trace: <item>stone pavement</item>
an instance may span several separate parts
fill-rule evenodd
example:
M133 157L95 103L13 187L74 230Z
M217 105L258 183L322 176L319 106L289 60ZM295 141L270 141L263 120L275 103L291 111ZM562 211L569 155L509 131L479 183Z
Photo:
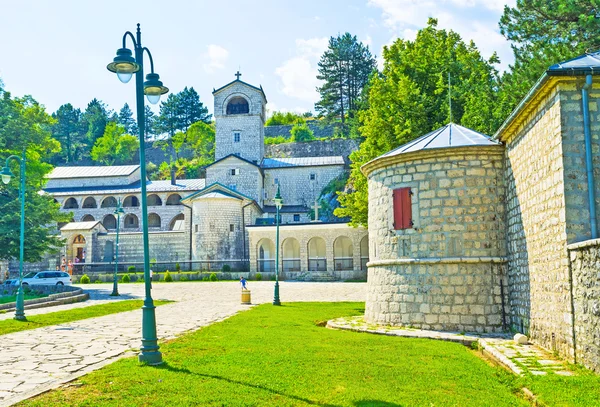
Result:
M132 355L138 350L141 343L141 310L131 311L54 326L19 332L0 336L0 406L8 406L42 392L51 389L112 362L121 357ZM238 312L248 309L248 305L240 305L240 288L238 282L201 283L173 283L153 284L153 300L165 299L177 302L156 307L157 330L159 341L172 338L226 318ZM282 303L304 301L366 301L366 283L324 283L280 282L280 295ZM91 299L86 302L26 311L27 316L115 301L110 295L112 284L82 286L90 292ZM250 282L249 287L252 291L252 304L272 302L274 282ZM119 288L121 299L143 298L144 284L121 284ZM12 318L13 314L2 314L0 319Z
M570 370L566 362L558 359L547 351L533 344L518 345L513 341L511 335L505 334L468 334L417 329L405 327L381 326L366 323L362 317L355 317L339 318L327 322L327 328L341 329L385 335L449 341L460 343L466 346L470 346L476 341L483 353L490 357L500 364L520 375L527 373L535 375L544 375L551 373L566 376L571 376L575 373Z

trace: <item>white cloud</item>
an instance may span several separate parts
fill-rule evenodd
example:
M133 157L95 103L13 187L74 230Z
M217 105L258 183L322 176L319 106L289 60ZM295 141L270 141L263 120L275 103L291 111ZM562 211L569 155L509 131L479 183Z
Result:
M209 44L207 48L207 52L203 54L203 58L208 61L203 65L205 72L209 73L213 73L219 70L224 68L229 55L229 51L221 46L213 44Z
M320 57L327 48L328 44L328 38L296 39L296 55L283 62L280 66L275 69L275 74L280 77L281 92L289 97L298 99L312 104L316 102L319 96L316 89L320 82L316 79L317 73L317 63Z

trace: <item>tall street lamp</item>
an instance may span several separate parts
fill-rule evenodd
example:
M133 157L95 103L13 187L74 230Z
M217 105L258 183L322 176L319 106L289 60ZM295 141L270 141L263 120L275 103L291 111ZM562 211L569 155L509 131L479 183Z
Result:
M281 305L279 294L279 284L278 280L279 268L279 231L280 217L279 213L283 203L283 200L280 194L280 188L278 183L278 188L277 193L274 199L275 204L276 208L276 254L275 281L274 296L273 305Z
M134 73L136 74L136 93L137 117L140 146L139 150L141 179L141 197L144 269L145 297L142 309L142 344L138 358L140 362L153 365L162 363L162 355L159 349L157 338L155 308L151 295L148 225L148 216L146 190L146 170L144 141L145 137L145 122L144 93L150 103L157 104L161 96L169 91L159 79L159 75L154 73L154 69L152 56L148 48L142 46L140 24L137 24L136 37L129 31L123 35L122 48L117 50L117 55L111 63L106 66L108 70L117 74L119 80L124 83L128 82ZM149 56L151 72L146 77L144 82L143 67L143 60L144 52ZM126 48L127 36L131 39L135 53L135 59L130 49Z
M110 296L119 296L117 279L117 275L119 258L119 237L120 221L120 217L124 212L121 201L121 198L119 198L117 207L113 213L117 216L116 233L116 246L115 267L113 279L113 290Z
M20 187L19 191L21 208L20 223L20 251L19 274L19 285L16 297L16 311L14 319L21 321L25 321L26 319L24 312L24 295L22 286L24 257L24 237L25 203L25 170L26 160L25 151L24 149L21 157L14 155L9 156L6 160L6 163L0 174L4 184L8 184L14 175L10 170L9 163L11 159L20 162Z

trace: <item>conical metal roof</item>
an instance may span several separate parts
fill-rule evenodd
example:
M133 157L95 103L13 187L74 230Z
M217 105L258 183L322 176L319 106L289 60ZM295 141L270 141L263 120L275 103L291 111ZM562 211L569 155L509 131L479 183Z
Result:
M596 52L592 53L588 53L566 61L555 64L549 67L547 74L551 76L556 75L573 75L596 74L600 74L600 52Z
M489 146L500 145L500 143L483 134L459 125L450 123L445 126L426 134L387 153L376 158L374 161L380 158L389 157L411 152L421 151L427 149L434 149L460 147L469 146Z

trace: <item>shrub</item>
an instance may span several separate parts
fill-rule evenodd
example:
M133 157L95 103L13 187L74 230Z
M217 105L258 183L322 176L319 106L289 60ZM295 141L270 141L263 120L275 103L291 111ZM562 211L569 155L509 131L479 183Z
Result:
M189 281L188 277L184 275L182 275L179 280L180 281L184 282Z
M178 272L182 271L181 270L180 265L178 262L175 264L175 270Z
M256 281L261 281L262 279L262 274L259 272L257 272L255 276Z
M142 282L144 282L144 277L143 275L141 276L137 279L137 281Z
M129 274L126 274L122 276L121 282L124 283L130 283L131 281Z
M280 135L279 136L271 137L265 137L264 140L264 144L269 145L281 144L285 143L289 143L292 141L284 136Z
M86 274L85 274L81 276L80 280L80 284L88 284L90 283L90 279L88 275Z
M208 275L204 275L202 279L202 281L210 281L210 279Z
M291 135L291 139L295 142L304 142L316 140L315 139L313 132L306 123L298 124L294 125L290 131Z
M224 264L222 267L222 271L225 272L230 272L231 270L231 266L227 264Z
M130 265L132 266L129 266L127 270L129 272L127 273L131 273L135 274L136 272L136 267L134 265Z
M100 279L97 279L93 282L96 284L100 284L104 282Z
M173 278L168 270L167 270L164 276L164 281L167 282L173 282Z
M214 272L210 274L209 280L214 282L219 280L218 279L216 273L214 273Z

